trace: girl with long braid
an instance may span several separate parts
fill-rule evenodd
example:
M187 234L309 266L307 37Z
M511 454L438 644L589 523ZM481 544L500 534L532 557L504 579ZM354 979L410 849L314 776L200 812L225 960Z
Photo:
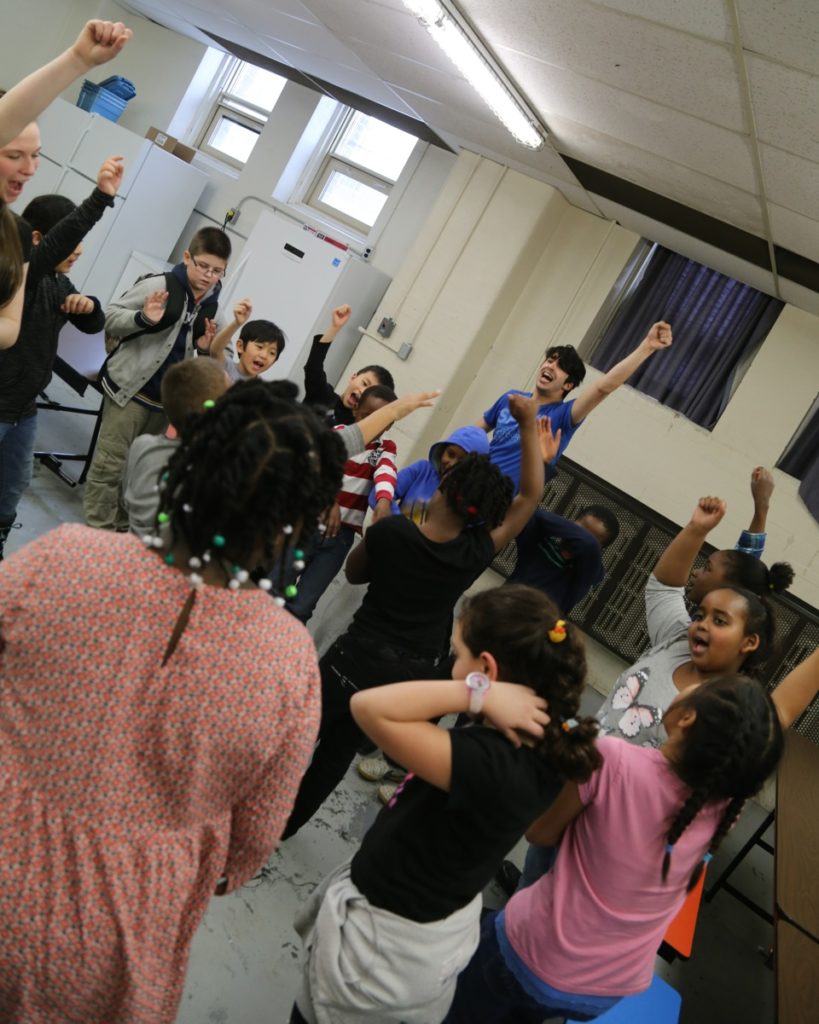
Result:
M388 754L411 771L367 833L357 854L324 880L296 922L308 952L303 986L291 1022L436 1024L446 1014L458 975L478 943L481 894L505 853L560 791L565 778L584 783L601 763L595 744L595 719L580 718L578 710L585 677L585 655L578 631L560 619L554 602L532 587L512 586L485 591L467 601L453 632L453 680L400 683L361 691L351 699L352 712L360 727ZM484 716L482 724L447 731L429 720L458 711Z
M667 739L660 749L636 746L608 736L596 742L604 764L586 783L568 782L548 811L526 832L531 841L553 845L562 839L554 870L512 896L504 911L483 921L480 947L462 976L446 1024L540 1023L546 1016L593 1020L624 996L645 990L650 985L656 953L667 927L743 807L777 765L784 744L776 707L757 681L735 675L713 679L682 691L663 715Z
M283 837L288 838L309 820L342 779L363 739L350 711L350 698L358 691L388 683L446 675L453 610L460 596L492 562L497 552L518 534L533 513L543 489L543 464L538 438L535 403L522 396L512 396L509 406L521 427L522 471L520 493L513 499L513 483L484 456L470 454L446 474L430 501L426 521L419 525L401 516L387 517L372 525L348 557L345 572L350 583L370 585L348 631L336 640L321 660L322 692L322 717L318 744Z
M0 987L0 1020L169 1024L176 1019L191 939L213 893L230 892L250 879L271 855L290 811L299 777L309 758L319 720L319 677L315 651L306 630L251 581L253 570L268 569L284 547L312 528L339 488L345 455L341 441L312 411L294 402L292 385L254 382L241 385L187 420L162 480L157 532L146 546L140 538L67 524L28 545L0 564L0 773L4 796L0 813L0 930L5 938Z

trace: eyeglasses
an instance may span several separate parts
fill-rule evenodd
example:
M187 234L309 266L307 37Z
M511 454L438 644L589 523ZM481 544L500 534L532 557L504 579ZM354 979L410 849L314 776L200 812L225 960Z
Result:
M191 256L191 261L195 267L201 271L205 275L209 277L220 278L224 278L226 274L226 268L221 268L213 267L208 264L197 261L197 259Z

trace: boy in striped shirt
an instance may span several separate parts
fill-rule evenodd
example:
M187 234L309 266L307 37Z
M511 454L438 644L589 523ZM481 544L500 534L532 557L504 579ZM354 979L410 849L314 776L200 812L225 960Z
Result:
M304 546L305 567L298 582L298 594L286 603L287 609L304 623L308 621L322 595L340 570L357 535L362 533L370 493L374 488L376 498L392 501L397 473L397 451L395 443L390 439L380 436L368 445L362 453L347 460L341 486L334 505L325 515L323 532ZM363 392L354 411L354 422L359 421L397 398L393 390L385 385L373 385Z

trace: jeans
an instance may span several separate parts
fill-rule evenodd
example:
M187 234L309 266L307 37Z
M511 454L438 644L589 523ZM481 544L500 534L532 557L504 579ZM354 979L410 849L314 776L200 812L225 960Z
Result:
M517 887L516 892L531 885L551 870L554 865L559 848L558 846L546 847L533 844L529 844L525 858L523 871Z
M393 682L440 677L442 658L419 658L411 653L393 648L386 643L370 642L378 646L372 647L353 634L347 633L336 641L320 661L322 692L322 713L317 745L310 765L302 780L292 813L282 836L286 840L311 818L343 778L364 736L350 713L350 700L357 691Z
M0 422L0 526L10 526L16 518L17 508L22 495L31 482L37 418L36 414L14 423Z
M309 620L319 600L342 567L355 539L356 531L349 527L341 526L337 535L331 539L317 531L309 543L303 546L306 565L298 582L298 595L287 603L285 608L304 623Z
M591 1020L603 1013L618 1000L614 998L577 996L555 990L548 1002L537 1000L524 989L507 965L499 944L496 932L496 914L488 914L482 919L480 944L472 959L459 977L455 997L443 1024L474 1024L479 1021L483 1024L541 1024L548 1017L570 1017L577 1020Z

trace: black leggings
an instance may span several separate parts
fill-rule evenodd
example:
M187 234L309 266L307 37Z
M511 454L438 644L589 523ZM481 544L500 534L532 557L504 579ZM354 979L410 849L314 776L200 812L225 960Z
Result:
M416 679L439 678L448 673L449 658L420 658L385 644L378 644L377 651L361 639L347 633L337 640L320 661L322 692L322 711L318 742L311 763L303 777L294 807L282 837L286 839L296 833L315 813L343 778L364 736L349 711L350 700L355 692L390 683Z

